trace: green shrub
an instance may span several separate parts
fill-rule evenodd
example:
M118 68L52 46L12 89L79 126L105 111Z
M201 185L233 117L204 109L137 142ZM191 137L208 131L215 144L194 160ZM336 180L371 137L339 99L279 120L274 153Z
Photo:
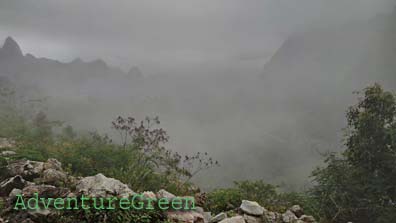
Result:
M315 211L312 204L312 199L305 193L290 192L284 193L279 193L276 186L266 183L261 180L255 181L243 181L235 182L233 188L217 189L209 193L207 197L206 208L215 213L232 210L240 206L242 200L256 201L262 206L269 210L279 212L284 212L293 205L299 204L305 211L305 213L313 215Z
M243 198L242 195L241 191L236 188L227 188L225 189L216 189L208 194L207 196L207 200L205 208L216 214L225 211L231 210L237 208L240 204Z
M235 182L235 187L239 190L241 194L243 199L248 200L255 201L264 206L268 208L269 208L271 204L272 206L278 197L277 188L276 186L269 184L266 183L261 180L256 180L258 181L240 181Z

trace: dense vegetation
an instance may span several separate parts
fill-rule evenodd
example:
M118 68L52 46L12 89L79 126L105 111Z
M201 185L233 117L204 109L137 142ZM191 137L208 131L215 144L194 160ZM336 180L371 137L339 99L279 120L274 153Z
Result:
M345 132L345 143L346 149L341 155L333 154L328 155L325 167L314 171L313 176L317 184L312 191L321 206L321 215L330 222L345 222L349 221L365 223L380 222L393 222L396 217L396 207L395 203L396 195L396 106L395 96L391 93L384 91L380 85L376 84L364 90L364 97L359 99L357 104L349 108L347 113L348 127Z
M349 108L347 115L348 125L345 131L345 151L340 154L331 153L326 156L325 165L313 171L312 175L315 185L307 191L299 192L280 192L276 186L268 184L260 180L235 182L233 187L216 189L208 193L205 208L215 213L236 209L243 199L253 200L271 210L282 211L294 204L300 204L308 214L312 214L322 222L346 222L373 223L390 222L396 218L396 106L395 95L384 90L377 84L365 89L357 104ZM193 194L199 191L190 181L199 172L219 165L205 153L198 153L191 156L181 155L165 148L168 137L165 130L159 127L159 118L148 118L140 122L131 117L118 117L111 124L120 137L117 143L108 137L97 133L77 134L71 126L65 126L60 122L50 121L40 109L41 101L19 104L12 89L2 88L0 92L0 137L11 138L16 142L17 155L13 159L26 158L34 160L45 160L51 157L60 160L70 172L76 175L91 175L101 172L108 176L116 178L127 184L136 191L165 189L179 195ZM134 219L141 217L131 213L124 213ZM0 160L0 167L4 166L6 160Z

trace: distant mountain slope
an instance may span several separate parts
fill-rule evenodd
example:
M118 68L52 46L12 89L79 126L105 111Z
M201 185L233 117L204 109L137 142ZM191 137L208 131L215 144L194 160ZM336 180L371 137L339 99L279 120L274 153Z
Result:
M288 38L272 58L265 66L263 77L266 81L266 87L278 92L287 91L293 95L319 91L324 91L345 90L349 91L358 89L374 81L383 83L391 87L396 85L396 37L396 10L391 14L378 16L374 19L364 22L358 22L329 27L312 28L295 34ZM309 88L306 87L308 82Z
M386 15L380 15L368 21L363 21L334 26L312 28L295 33L288 38L265 66L262 76L262 84L265 95L271 98L271 105L282 104L281 111L289 111L289 115L299 117L296 131L301 131L309 140L316 139L323 140L318 148L323 149L324 142L331 144L330 148L337 148L342 137L341 129L345 126L345 112L348 107L356 102L356 95L351 94L355 91L360 90L375 82L381 83L387 89L396 90L396 11Z
M142 77L140 70L136 67L133 67L129 72L125 72L120 69L109 66L102 60L99 59L91 62L84 62L80 59L76 59L69 63L63 63L55 60L43 58L37 58L30 54L23 55L21 48L13 38L9 37L5 40L3 47L0 50L0 76L6 77L16 83L29 84L37 87L51 90L50 85L52 83L62 83L63 86L74 86L77 90L87 86L87 82L95 81L93 82L110 83L132 83Z

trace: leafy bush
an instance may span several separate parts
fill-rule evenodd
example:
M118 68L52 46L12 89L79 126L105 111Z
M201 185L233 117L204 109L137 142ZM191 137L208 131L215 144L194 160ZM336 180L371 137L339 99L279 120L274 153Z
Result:
M247 200L256 201L262 205L262 206L269 207L275 202L278 196L277 189L277 187L273 185L269 184L267 184L261 180L256 180L258 181L243 181L235 182L235 186L240 192L243 198L243 199Z
M208 194L207 197L207 201L205 204L205 208L216 214L225 211L231 210L236 208L240 205L243 198L241 192L236 188L227 188L225 189L216 189Z
M39 113L39 117L35 119L34 123L24 134L19 136L17 147L18 151L15 159L25 158L40 161L44 161L50 158L55 158L62 162L65 168L73 174L83 176L94 175L100 172L107 176L115 178L129 185L133 190L137 191L165 189L173 193L183 195L194 194L193 188L189 180L199 172L217 165L206 153L198 153L193 156L182 156L169 150L165 149L164 145L168 139L166 132L160 128L155 128L159 123L158 118L151 119L147 118L140 123L131 118L118 117L113 123L113 127L121 134L121 144L114 143L109 137L93 133L83 136L77 136L70 125L64 128L60 135L53 134L52 129L59 126L59 122L48 121L43 113Z
M283 212L293 205L300 204L307 214L311 214L314 212L311 203L311 198L307 197L305 193L287 192L289 193L279 193L276 186L266 183L261 180L255 181L243 181L235 182L234 187L225 189L216 189L208 194L208 199L206 208L212 212L217 213L234 209L240 206L242 200L256 201L262 206L271 211Z

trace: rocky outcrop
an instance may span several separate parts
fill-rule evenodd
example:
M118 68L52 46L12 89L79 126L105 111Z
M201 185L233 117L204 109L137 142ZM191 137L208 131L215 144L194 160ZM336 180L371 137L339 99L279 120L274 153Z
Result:
M62 164L55 159L49 159L45 162L41 162L26 160L19 160L8 164L5 169L9 178L1 179L0 188L0 197L5 200L6 206L0 213L1 218L0 222L27 222L31 223L48 222L57 222L63 213L52 209L47 209L19 211L15 211L12 204L16 199L19 194L23 194L24 199L33 198L38 195L41 198L59 198L78 197L83 195L87 197L105 198L112 197L126 198L137 194L125 184L116 179L110 178L102 174L78 178L72 177L62 169ZM239 208L234 212L227 214L224 212L214 216L197 205L195 209L187 210L179 210L171 209L162 211L161 216L169 222L186 223L316 223L315 219L311 216L305 215L303 209L297 205L293 206L283 214L269 211L254 201L243 200ZM194 207L192 204L183 202L191 202L192 197L179 197L165 190L160 190L156 193L149 191L142 192L144 202L151 200L156 202L160 199L165 199L170 202L177 198L182 198L182 206ZM112 222L111 219L105 222Z
M53 169L48 169L43 171L41 179L43 183L47 183L53 185L59 186L65 183L66 182L68 182L68 178L67 174L62 171L57 170Z
M245 223L245 221L243 217L241 216L234 216L236 217L227 218L219 222L222 223Z
M289 210L287 211L283 214L282 215L282 219L284 223L292 223L296 221L297 219L298 221L298 219L292 211Z
M47 198L56 198L58 197L63 198L67 197L70 192L71 191L67 188L60 187L56 187L52 185L48 185L42 184L40 185L32 184L22 189L22 193L25 197L30 198L28 197L33 197L36 192L40 197Z
M309 223L315 223L316 221L314 217L313 216L303 215L299 218L299 219L304 222Z
M63 170L60 162L55 159L49 159L45 162L41 162L26 160L20 160L10 163L6 168L5 173L1 174L2 178L10 177L15 176L21 176L24 180L31 181L35 180L35 181L43 184L47 184L56 186L60 186L68 184L72 186L75 184L75 178L69 175ZM0 179L1 180L5 179Z
M224 213L218 215L212 218L210 222L217 223L215 222L224 223L316 223L315 217L304 215L303 209L300 206L296 205L293 206L283 214L278 213L269 211L257 203L253 201L243 200L241 205L239 209L240 211L237 216L227 218ZM220 222L219 219L223 219Z
M227 214L223 212L220 213L212 218L210 221L210 223L216 223L221 221L227 218Z
M122 183L118 180L112 178L108 178L102 174L96 174L98 175L83 178L77 183L76 188L77 193L86 195L92 197L114 197L114 196L127 198L135 194L128 186Z
M256 202L245 200L243 200L241 205L240 208L244 213L255 216L259 216L263 215L266 210L262 207Z
M291 207L290 210L292 212L298 217L301 217L304 213L302 208L298 205L295 205Z
M203 215L197 212L191 211L186 211L188 212L182 211L171 211L166 214L169 221L173 222L188 223L205 223L205 221Z
M20 175L18 175L7 179L0 183L0 196L4 196L2 197L9 195L12 190L15 189L21 189L25 187L27 183Z
M15 188L9 193L8 197L11 201L12 200L15 198L16 198L17 195L22 194L22 190L20 189Z
M63 185L74 186L69 182L74 178L70 176L63 170L60 162L54 159L50 159L45 162L41 162L26 160L20 160L9 163L4 169L3 173L1 175L2 181L0 184L0 197L6 201L6 207L2 210L0 214L6 222L28 222L32 223L41 222L51 222L52 217L56 219L56 213L52 211L48 210L22 211L13 211L13 202L16 198L16 196L22 194L26 199L32 197L37 193L40 197L49 198L59 197L60 198L68 196L70 189L65 187L61 187L61 183Z
M264 216L266 220L267 218L267 223L275 223L279 222L279 221L281 218L281 214L279 213L268 211L264 213Z
M14 176L18 175L22 176L25 180L29 180L30 181L36 178L39 178L42 173L44 170L44 164L43 162L39 162L27 160L19 160L8 165L7 170L9 175Z
M170 193L167 191L162 189L158 191L156 195L158 199L164 198L170 201L171 200L176 197L176 196L171 193Z

